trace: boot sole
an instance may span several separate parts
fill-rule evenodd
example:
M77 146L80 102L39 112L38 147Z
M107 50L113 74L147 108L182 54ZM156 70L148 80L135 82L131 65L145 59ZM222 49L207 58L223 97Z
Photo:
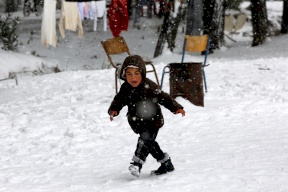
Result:
M139 177L140 174L138 169L136 168L132 165L130 166L128 167L130 168L128 168L130 172L133 176Z
M152 171L151 171L150 175L161 175L169 173L174 171L174 169L169 171L168 171L164 173L157 173L156 170Z

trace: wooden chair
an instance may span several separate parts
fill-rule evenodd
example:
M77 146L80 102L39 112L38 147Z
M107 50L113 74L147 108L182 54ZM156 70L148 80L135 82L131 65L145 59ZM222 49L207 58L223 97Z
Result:
M122 63L115 63L112 58L113 55L125 54L126 56L131 55L129 49L128 45L126 43L125 39L121 36L117 37L115 37L110 39L104 40L106 41L101 41L101 43L105 51L109 61L112 67L115 68L115 83L116 95L118 92L118 84L117 80L120 79L118 74L120 71ZM145 61L146 66L147 65L149 65L153 68L150 70L146 69L146 73L153 72L155 76L157 84L159 85L159 83L156 71L154 66L151 61Z
M204 67L208 66L207 65L206 63L209 52L210 42L209 35L195 36L186 35L184 41L182 57L181 63L183 64L186 52L205 52L204 60L202 63L202 68L201 70L204 82L205 90L207 93L207 87L205 74ZM169 63L168 65L164 67L162 74L161 83L161 88L162 88L164 76L165 73L169 73L169 69L168 71L165 69L169 68Z
M205 52L204 60L202 64L202 72L204 83L205 92L207 92L207 86L205 73L204 69L207 65L206 63L209 52L210 44L210 40L208 35L196 36L194 36L186 35L184 41L182 57L182 64L184 61L185 53L188 52Z

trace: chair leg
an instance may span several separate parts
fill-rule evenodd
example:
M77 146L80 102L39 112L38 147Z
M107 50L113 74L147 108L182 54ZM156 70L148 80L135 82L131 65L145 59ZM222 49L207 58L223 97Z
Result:
M160 85L159 82L158 77L156 71L156 70L153 64L149 64L152 66L156 80L157 84Z
M118 84L117 80L118 76L117 78L118 70L118 68L116 68L115 73L115 83L116 95L118 92Z
M183 49L181 63L185 62L184 61L185 54L186 48L186 44L187 42L186 37L184 40Z
M168 72L164 70L168 67L170 67L168 65L164 67L162 72L161 83L160 88L162 89L164 77L165 73L169 73L169 70Z
M157 84L160 86L158 77L156 71L156 70L153 64L151 63L146 63L146 65L151 65L153 69L150 71L145 71L148 72L154 72L154 73L156 80Z
M202 68L202 73L204 84L205 92L208 92L207 88L206 79L204 68Z

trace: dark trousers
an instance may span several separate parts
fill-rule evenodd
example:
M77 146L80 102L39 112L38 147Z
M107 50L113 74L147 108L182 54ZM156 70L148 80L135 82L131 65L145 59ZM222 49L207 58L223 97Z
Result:
M137 148L136 146L135 156L142 160L143 161L145 161L148 155L151 154L157 161L162 160L165 156L159 145L155 140L157 136L158 132L158 129L154 128L155 129L144 129L146 130L142 131L139 133L140 137L138 139Z

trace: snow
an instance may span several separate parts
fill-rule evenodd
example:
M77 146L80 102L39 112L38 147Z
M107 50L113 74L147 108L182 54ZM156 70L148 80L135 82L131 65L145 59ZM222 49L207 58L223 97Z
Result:
M149 155L139 178L133 177L127 170L134 152L138 137L130 128L126 119L126 106L111 123L107 110L115 94L114 79L114 69L101 69L103 62L109 63L99 41L112 37L110 31L104 32L99 27L96 32L84 32L84 40L79 40L74 33L68 33L66 40L59 38L59 46L55 48L43 48L40 43L40 21L34 39L31 44L20 47L19 53L0 50L0 79L6 78L9 72L16 72L18 79L18 87L13 80L0 81L0 191L19 192L64 192L97 191L109 192L146 191L189 192L193 191L208 192L284 192L288 190L287 178L288 174L288 137L288 100L287 35L272 37L263 45L258 47L251 47L251 37L244 37L240 34L230 35L238 42L227 42L227 46L216 51L208 57L209 66L205 68L208 86L208 91L205 95L205 107L197 107L181 97L175 98L186 109L186 116L176 115L162 107L166 125L159 132L157 140L164 151L168 152L175 167L175 172L160 176L149 176L150 171L158 168L159 164ZM146 26L143 30L130 29L123 34L132 52L152 58L160 80L163 67L169 63L181 61L181 47L183 40L183 33L177 36L177 47L173 53L166 50L160 57L153 59L153 52L157 41L156 24L150 20L143 18L143 22ZM85 70L85 64L90 63L89 57L96 54L98 58L93 60L94 64ZM163 90L169 92L169 79L167 74L164 80ZM28 37L29 30L24 31L20 36L24 43ZM199 59L201 56L187 55L185 61ZM36 57L29 54L34 50L42 57ZM53 69L58 66L63 72L53 73ZM246 25L242 31L249 30L251 26ZM72 52L78 49L77 56ZM283 8L279 5L278 10Z

